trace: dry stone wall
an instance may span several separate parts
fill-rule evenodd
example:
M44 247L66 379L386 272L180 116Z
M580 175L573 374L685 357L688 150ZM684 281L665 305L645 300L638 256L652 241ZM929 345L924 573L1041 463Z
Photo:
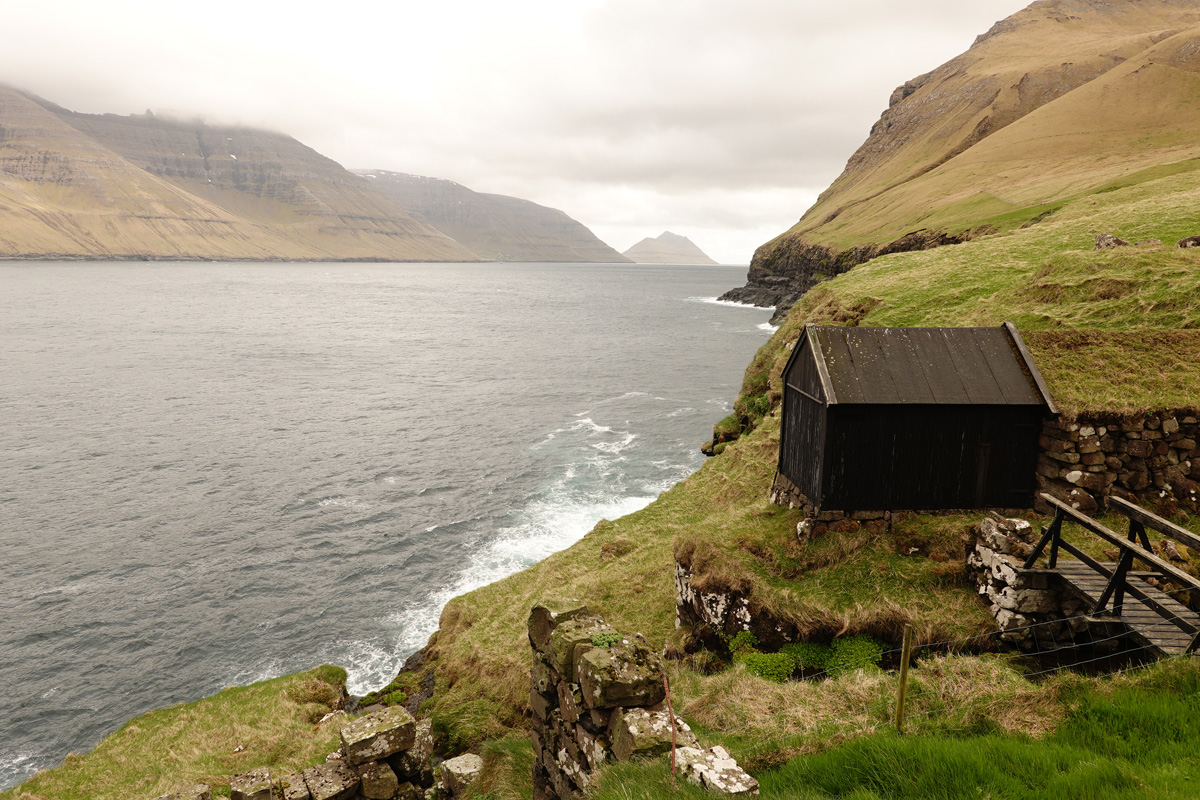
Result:
M966 567L981 596L987 603L1001 633L1000 638L1025 650L1044 650L1072 646L1076 638L1087 631L1088 625L1082 616L1087 610L1081 601L1060 591L1057 576L1047 570L1023 568L1024 562L1036 545L1039 535L1027 520L1007 518L992 514L982 520L967 546Z
M483 767L480 757L468 754L441 763L441 783L436 786L433 759L434 744L430 720L417 721L402 707L394 706L376 710L348 722L340 730L341 747L329 755L325 763L293 774L277 774L265 766L231 777L229 800L417 800L459 796L470 786ZM212 786L196 785L155 800L211 800Z
M1037 469L1038 490L1053 495L1086 514L1103 506L1108 495L1116 495L1135 502L1144 499L1160 504L1178 504L1194 510L1200 507L1200 458L1197 445L1200 428L1196 417L1182 413L1165 412L1126 420L1116 418L1087 421L1065 418L1048 421L1043 425ZM1048 513L1052 510L1039 500L1037 510Z
M757 796L758 784L721 748L702 749L687 724L668 709L663 661L640 634L622 635L578 601L555 599L532 608L527 630L532 648L531 693L534 800L577 800L592 786L598 770L607 762L664 756L676 748L676 761L690 781L730 796Z

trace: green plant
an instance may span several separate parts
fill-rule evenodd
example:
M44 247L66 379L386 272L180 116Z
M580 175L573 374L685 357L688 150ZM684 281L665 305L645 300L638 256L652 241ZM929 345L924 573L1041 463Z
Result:
M832 643L830 655L826 667L829 675L835 677L864 667L877 666L886 648L884 644L868 636L849 636L835 639Z
M788 680L795 670L795 661L788 655L784 653L763 653L748 651L738 655L737 660L745 665L746 669L753 674L765 679L781 683Z
M822 670L826 669L832 654L832 646L815 642L799 642L787 644L781 647L779 652L787 655L794 661L797 668L803 669Z
M601 648L609 648L618 642L622 639L622 634L615 632L603 632L594 635L591 639L593 646Z
M728 639L728 645L730 652L735 655L746 652L757 652L758 639L751 631L741 631Z

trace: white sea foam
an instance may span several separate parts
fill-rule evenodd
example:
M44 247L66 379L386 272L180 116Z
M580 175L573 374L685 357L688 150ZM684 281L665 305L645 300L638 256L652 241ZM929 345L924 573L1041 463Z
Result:
M462 567L456 579L381 621L394 639L385 634L376 639L343 644L332 659L349 667L348 690L360 695L388 684L405 656L423 646L436 628L441 609L451 599L506 577L576 543L602 519L616 519L645 507L662 492L687 475L695 466L661 458L653 463L654 475L635 477L628 474L629 463L622 453L639 439L636 433L601 424L587 415L555 430L555 447L561 447L565 462L551 484L515 513L510 524L497 530L477 546L465 548ZM550 444L545 439L534 448Z
M758 329L766 331L773 334L779 330L779 327L767 322L761 324L757 326Z
M14 786L28 779L40 769L50 766L49 759L39 755L24 753L19 753L12 755L0 755L0 787L9 787Z
M760 312L770 310L765 307L731 301L720 300L716 297L687 297L687 301L731 307L760 311Z
M371 507L368 502L351 497L343 497L339 496L322 499L317 503L321 507L340 507L358 510L364 510Z

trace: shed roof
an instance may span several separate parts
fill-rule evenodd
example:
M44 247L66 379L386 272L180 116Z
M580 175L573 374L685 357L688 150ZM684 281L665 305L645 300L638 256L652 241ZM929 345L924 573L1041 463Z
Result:
M1057 411L1015 327L1008 323L999 328L890 328L806 326L812 352L820 357L818 365L829 404L1045 405L1053 412Z

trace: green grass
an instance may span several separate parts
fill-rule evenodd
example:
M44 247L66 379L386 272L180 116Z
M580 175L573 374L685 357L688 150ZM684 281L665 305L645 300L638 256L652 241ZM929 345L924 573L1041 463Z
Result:
M1136 414L1159 409L1195 409L1200 399L1200 249L1174 249L1175 240L1200 232L1195 210L1200 203L1200 174L1190 160L1188 168L1148 170L1139 183L1110 185L1108 192L1071 199L1036 225L933 250L894 254L873 260L819 285L800 300L748 367L735 408L743 430L753 427L782 400L781 373L804 324L886 326L997 326L1008 320L1017 323L1059 407L1069 415ZM1160 238L1164 245L1140 245L1095 252L1094 236L1107 231L1133 242Z
M346 674L341 668L328 666L248 686L230 688L206 699L149 712L132 720L104 739L87 756L69 754L61 766L39 772L26 783L0 794L0 800L41 800L85 798L92 800L123 800L156 797L195 783L208 783L228 797L228 777L261 766L270 766L278 775L288 774L324 762L326 755L340 746L337 720L320 726L313 725L342 697Z
M1195 798L1200 774L1200 663L1179 659L1113 678L1087 679L1067 674L1032 692L1037 704L1059 706L1061 713L1051 728L1031 733L1004 731L990 715L950 715L948 720L928 719L902 736L885 726L874 733L848 737L825 728L805 744L800 755L793 755L775 767L758 771L762 797L807 800L907 800L989 798L996 800L1041 800L1045 798L1093 798L1100 800ZM667 760L621 765L605 771L594 800L649 800L699 797L694 788L671 777ZM752 762L764 741L747 737L728 746L743 763ZM986 712L985 696L961 699ZM1028 699L1012 693L1005 698L1010 707ZM909 716L918 720L923 712L916 708ZM1022 681L1017 676L1010 682L1018 688Z

